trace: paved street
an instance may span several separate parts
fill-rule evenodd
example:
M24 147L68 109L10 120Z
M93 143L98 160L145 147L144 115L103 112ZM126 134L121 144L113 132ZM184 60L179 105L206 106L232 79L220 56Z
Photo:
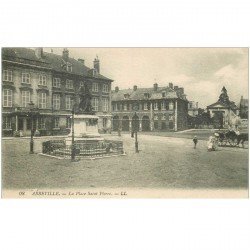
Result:
M134 153L134 139L130 138L129 134L123 134L121 138L124 140L124 147L127 155L118 157L93 160L84 160L72 163L68 160L60 160L47 157L36 154L32 155L28 154L29 148L29 139L18 139L2 140L2 157L3 167L2 171L3 185L4 189L53 188L97 188L101 187L112 188L126 187L131 188L135 187L156 188L247 188L248 184L248 150L240 148L221 148L216 152L207 152L206 147L206 141L200 139L196 150L193 149L192 139L182 138L174 138L146 135L138 135L140 154ZM41 151L41 144L46 138L39 138L35 140L35 152Z

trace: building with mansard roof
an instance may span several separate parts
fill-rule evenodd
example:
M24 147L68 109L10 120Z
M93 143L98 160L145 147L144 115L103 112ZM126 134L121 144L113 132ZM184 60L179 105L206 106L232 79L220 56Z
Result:
M152 88L139 88L135 85L132 89L123 89L121 90L117 87L113 90L111 95L112 103L112 121L113 130L116 131L119 129L123 131L133 131L132 124L134 119L139 121L139 131L169 130L174 131L182 130L187 128L188 106L188 102L184 93L184 88L175 86L170 82L168 86L160 87L156 82Z
M2 55L2 123L3 135L12 135L21 131L24 136L30 134L31 128L31 119L29 115L29 103L34 102L37 113L34 124L34 127L37 133L42 135L59 134L64 134L68 133L71 126L71 116L73 105L79 103L80 97L80 88L88 88L92 95L92 106L94 111L99 117L99 131L107 131L111 129L111 86L112 80L100 74L100 62L98 58L94 58L93 69L86 66L83 59L76 60L70 57L68 49L64 49L61 55L44 52L42 48L31 49L25 48L2 48Z

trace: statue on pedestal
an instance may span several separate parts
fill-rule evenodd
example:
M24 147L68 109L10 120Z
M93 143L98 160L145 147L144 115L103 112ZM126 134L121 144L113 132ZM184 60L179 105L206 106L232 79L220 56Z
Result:
M94 113L91 102L92 96L87 85L88 84L84 84L84 87L80 87L79 92L80 101L78 107L76 109L75 113L78 114L89 114L93 115Z

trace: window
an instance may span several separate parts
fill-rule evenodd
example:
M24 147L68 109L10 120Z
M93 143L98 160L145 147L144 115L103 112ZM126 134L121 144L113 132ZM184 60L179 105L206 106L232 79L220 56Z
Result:
M54 128L59 128L59 117L55 117L54 120Z
M53 94L53 109L58 110L60 109L60 94Z
M3 127L1 128L6 129L11 129L11 118L9 117L3 117Z
M114 105L114 111L118 111L118 104L116 102Z
M94 92L98 92L98 83L93 83L92 88L93 93Z
M71 128L71 119L72 118L68 117L66 119L66 128Z
M39 75L39 85L46 86L47 86L46 80L46 76L44 75Z
M44 117L39 117L38 122L38 128L41 129L45 129L46 128L45 124L45 120Z
M12 101L13 97L12 90L8 89L3 89L3 107L12 107Z
M67 78L66 83L66 89L73 89L73 81L72 80L68 80Z
M166 110L166 103L167 102L163 101L162 100L161 107L162 110Z
M22 98L22 107L28 107L28 105L30 102L30 91L23 91L21 92Z
M103 84L103 91L104 93L108 93L109 92L109 88L108 84Z
M172 101L169 103L169 110L173 110L174 109L174 105Z
M94 111L98 111L98 106L99 102L98 98L94 97L92 100L92 106ZM104 108L104 105L103 106Z
M166 92L164 92L166 91L162 92L162 97L166 97Z
M80 91L83 92L85 91L85 86L84 82L81 81L79 85L80 87Z
M103 128L106 128L107 126L107 118L103 118Z
M72 72L72 65L67 63L66 69L68 72Z
M144 97L147 98L149 98L149 93L144 93Z
M148 110L148 105L145 101L144 106L144 110Z
M125 95L124 93L124 98L127 99L129 98L129 94L127 92Z
M109 105L109 101L108 98L103 98L103 111L108 111L109 107L108 109ZM126 103L125 105L127 105Z
M43 109L46 108L46 104L47 94L43 92L39 92L38 97L38 107Z
M22 73L22 83L30 84L30 74L28 73Z
M61 86L61 79L59 78L54 78L53 81L53 87L55 87L60 88Z
M128 107L127 103L124 103L123 108L124 111L127 111Z
M12 71L8 70L4 70L3 73L3 81L5 81L12 82L13 80L12 75Z
M72 110L73 106L73 100L72 96L66 95L66 109L68 110Z
M158 103L156 101L154 104L154 110L158 110Z

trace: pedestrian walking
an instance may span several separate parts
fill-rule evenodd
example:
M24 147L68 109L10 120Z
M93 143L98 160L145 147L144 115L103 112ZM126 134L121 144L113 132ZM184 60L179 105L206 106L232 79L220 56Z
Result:
M194 145L194 149L196 149L196 146L198 142L197 136L194 136L193 141Z

